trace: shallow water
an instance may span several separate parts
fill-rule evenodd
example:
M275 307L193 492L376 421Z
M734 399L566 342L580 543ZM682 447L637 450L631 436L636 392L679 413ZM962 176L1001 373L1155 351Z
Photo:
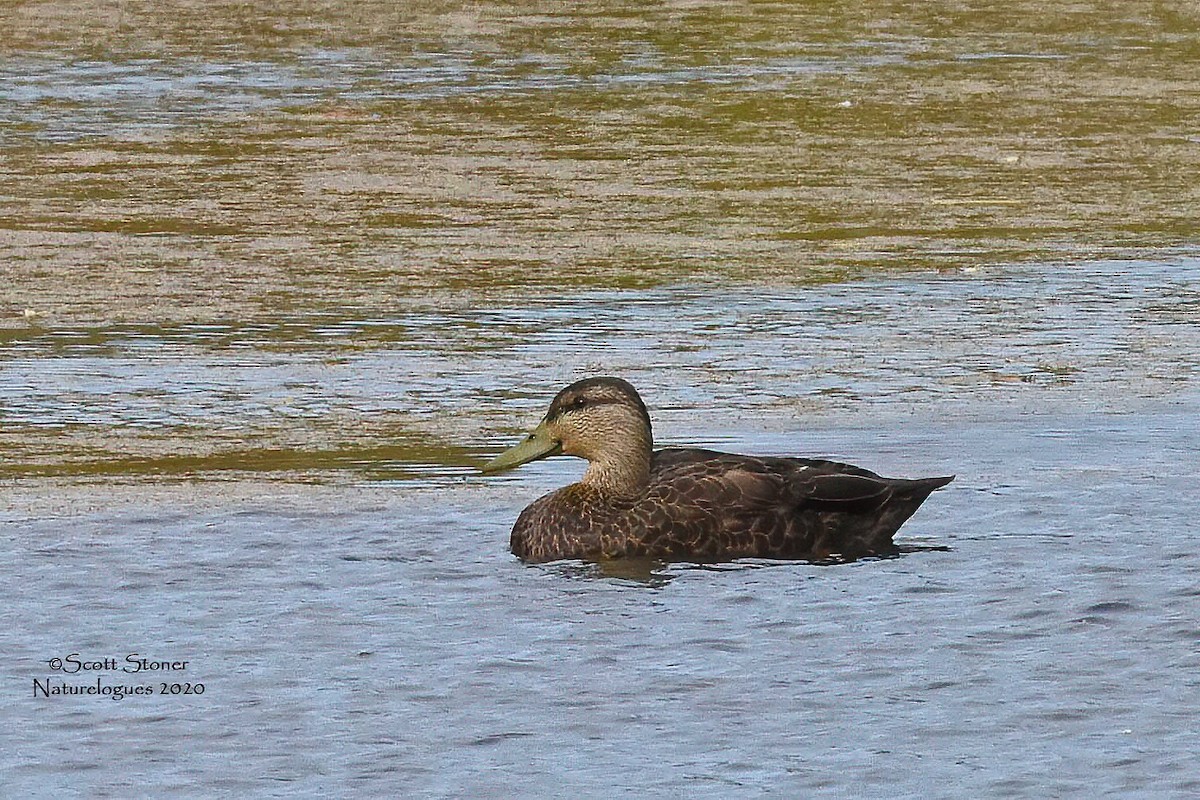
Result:
M900 307L914 310L881 351L876 327L853 319L774 339L764 334L795 323L795 299L726 300L731 315L718 332L691 329L687 302L674 302L678 324L669 337L632 333L626 352L656 364L653 342L699 356L709 369L635 369L666 438L757 452L834 454L894 475L958 473L901 531L902 556L839 566L749 563L707 569L677 563L627 575L574 564L524 567L506 552L507 529L524 503L579 473L561 458L488 480L468 468L533 420L562 372L585 368L595 352L553 367L538 334L505 340L507 369L540 375L520 396L484 385L474 392L428 369L431 396L467 417L463 429L504 419L488 440L425 468L397 450L395 463L353 463L310 453L311 463L253 467L198 458L185 473L150 482L118 459L37 477L36 468L12 468L5 491L5 616L13 667L3 717L23 721L4 749L6 784L36 795L76 789L101 797L150 788L167 794L312 795L346 790L375 795L606 796L613 790L650 796L796 795L825 790L896 796L1188 795L1199 789L1193 768L1200 678L1194 476L1200 463L1200 397L1194 383L1192 325L1177 324L1193 264L1104 266L1077 280L1039 324L1019 324L1024 292L1049 279L1024 271L1005 277L883 281L822 288L805 302L830 309L851 298L866 317ZM122 659L129 653L190 662L182 677L205 685L201 697L30 697L32 680L54 676L46 661L71 654ZM111 406L78 401L93 416L68 421L48 402L39 424L118 425L121 414L169 415L192 402L163 391L150 412L122 402L114 379ZM977 315L974 339L956 331L947 308L979 306L982 285L996 315L994 331ZM607 298L593 324L617 326L647 304ZM119 337L110 356L87 356L79 376L129 368ZM721 353L738 354L745 373L720 379ZM412 359L403 347L370 356L385 375L389 358ZM104 673L105 683L141 683L139 676ZM43 381L66 381L45 355ZM834 375L857 394L824 391ZM940 330L955 344L931 348Z
M469 474L485 451L532 424L554 391L581 374L620 373L643 389L655 410L660 441L719 443L722 436L755 436L761 428L804 428L802 420L921 414L953 417L1070 409L1076 412L1128 410L1191 388L1200 356L1196 259L1179 258L1168 262L1112 262L922 274L795 287L677 285L655 289L544 292L533 301L491 300L449 309L418 301L386 318L296 317L269 324L38 326L8 334L1 378L7 454L1 475L184 475L267 471L323 480L350 470L379 478Z
M474 480L438 488L209 484L97 489L69 485L38 507L7 512L6 586L29 588L6 599L12 667L4 718L23 720L3 751L8 785L38 795L73 787L101 797L150 788L170 794L310 795L346 790L375 795L602 796L612 791L660 796L796 795L823 789L898 796L1187 795L1196 791L1198 588L1191 483L1200 453L1195 401L1131 414L1037 415L969 424L915 419L897 429L829 428L805 436L819 449L860 451L867 463L959 472L958 481L929 500L899 538L914 551L898 558L831 567L758 563L712 568L666 565L644 582L571 565L521 566L503 550L509 522L529 495L563 478L553 464L511 483ZM207 687L202 697L32 699L30 681L50 675L46 659L71 653L122 659L129 652L190 661L184 677ZM776 450L782 437L747 444L748 449Z
M902 14L871 2L851 10L778 4L557 5L303 4L60 4L26 4L0 15L0 602L8 676L0 703L0 780L5 796L588 796L1191 797L1199 791L1200 648L1195 476L1200 469L1200 268L1196 248L1196 16L1146 3L1097 10L1010 4L1002 15L933 5ZM900 532L900 556L833 566L776 563L522 566L506 552L508 528L526 502L580 474L580 464L559 458L486 479L475 468L527 429L565 382L593 373L621 374L643 390L661 443L837 457L898 477L958 473ZM38 687L96 685L169 687L154 696L37 696ZM132 654L188 666L152 676L121 671ZM48 663L74 655L119 666L64 675Z

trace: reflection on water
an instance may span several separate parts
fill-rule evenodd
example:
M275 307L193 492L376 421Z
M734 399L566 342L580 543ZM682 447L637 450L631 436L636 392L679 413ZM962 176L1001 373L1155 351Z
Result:
M604 561L596 563L569 562L554 562L541 568L570 579L581 579L585 580L606 579L630 586L654 589L666 586L674 577L668 564L657 560L632 558Z
M661 589L678 577L690 571L705 571L722 572L777 568L794 570L798 562L761 559L740 559L734 562L699 563L681 562L664 562L651 559L628 558L589 563L570 561L531 566L568 578L590 580L603 579L638 588ZM857 562L868 562L895 559L908 554L939 552L950 552L949 545L898 544L889 551L855 559L848 559L840 556L802 562L808 565L829 567L846 565Z

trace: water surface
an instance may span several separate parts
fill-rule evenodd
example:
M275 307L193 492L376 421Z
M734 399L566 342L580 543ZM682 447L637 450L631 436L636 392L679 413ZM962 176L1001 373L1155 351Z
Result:
M1200 642L1194 477L1200 469L1200 265L1197 254L1197 16L1146 2L1094 8L1009 4L1002 13L936 3L901 12L874 2L847 9L780 3L450 5L429 3L24 4L0 15L0 617L7 667L0 711L0 785L18 796L610 796L1193 797ZM579 475L580 464L558 458L486 480L474 468L529 427L564 383L597 372L625 376L645 393L659 441L761 453L830 455L898 477L958 473L900 532L900 557L833 566L770 563L522 566L505 550L510 523L530 499ZM40 685L151 685L160 681L115 669L57 673L50 660L134 655L188 664L162 677L191 695L36 697Z

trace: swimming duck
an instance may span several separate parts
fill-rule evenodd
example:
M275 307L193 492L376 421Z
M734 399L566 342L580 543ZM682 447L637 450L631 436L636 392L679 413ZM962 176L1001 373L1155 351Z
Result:
M574 382L556 395L540 424L526 438L485 465L483 472L497 472L557 454L577 456L590 462L581 480L536 500L520 514L511 532L510 550L523 561L542 562L564 559L602 560L626 557L713 562L745 557L822 560L836 557L849 559L892 551L892 536L934 490L949 483L954 476L910 480L885 478L855 466L818 459L746 456L694 448L653 449L651 420L643 401L630 383L614 377L594 377Z

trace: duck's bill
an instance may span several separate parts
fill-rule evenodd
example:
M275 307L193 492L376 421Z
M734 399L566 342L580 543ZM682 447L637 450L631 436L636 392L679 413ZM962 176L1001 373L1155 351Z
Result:
M485 473L496 472L516 467L536 460L562 453L561 442L551 437L545 428L544 424L541 424L523 440L516 445L505 451L482 467L481 471Z

